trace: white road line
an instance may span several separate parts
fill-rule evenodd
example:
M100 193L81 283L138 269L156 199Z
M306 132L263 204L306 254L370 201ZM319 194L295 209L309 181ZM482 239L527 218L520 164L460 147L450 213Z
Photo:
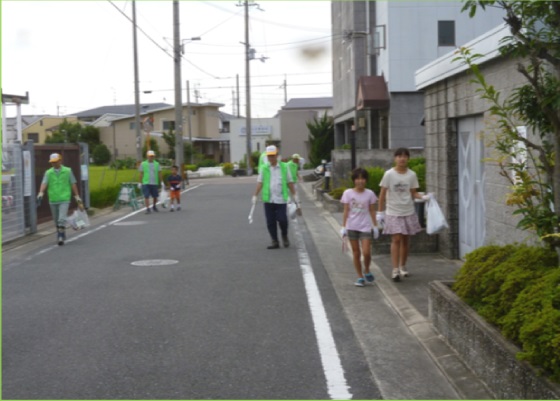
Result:
M70 243L107 227L114 224L126 219L139 213L145 210L147 208L143 208L139 209L117 219L116 219L92 229L89 229L78 235L74 236L66 241L64 243ZM53 245L39 251L25 258L24 261L29 261L33 259L38 256L55 249L60 247L57 245ZM193 190L205 184L199 184L183 191L180 193L185 193L191 190Z
M341 400L352 399L352 396L345 378L344 372L334 339L330 325L317 284L307 250L297 221L292 221L293 223L299 262L303 277L312 318L324 372L326 378L328 391L331 399Z

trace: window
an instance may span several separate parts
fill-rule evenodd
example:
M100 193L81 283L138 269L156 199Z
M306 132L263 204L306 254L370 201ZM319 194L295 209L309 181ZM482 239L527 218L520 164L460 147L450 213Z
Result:
M34 143L38 143L39 141L39 134L37 133L28 133L27 138L28 136L28 141L33 141Z
M455 21L438 21L438 46L455 46Z
M130 122L129 125L129 129L131 130L135 130L135 122Z
M166 120L162 121L163 125L163 131L175 130L175 121L164 121Z

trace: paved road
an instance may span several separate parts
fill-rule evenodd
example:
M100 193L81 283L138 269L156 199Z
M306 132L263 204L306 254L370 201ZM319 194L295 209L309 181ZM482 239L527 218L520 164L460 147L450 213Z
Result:
M488 398L435 333L426 320L385 276L385 269L374 264L378 284L361 288L353 287L354 275L349 255L342 253L337 220L310 198L309 183L300 187L304 216L290 226L290 249L266 250L269 240L261 204L256 210L253 225L248 224L249 201L255 186L255 177L194 180L183 196L183 211L147 215L127 209L96 217L88 230L72 234L64 248L53 245L54 232L44 228L35 236L3 246L3 398L36 399L443 399L460 399L456 389L468 399ZM421 289L433 277L434 258L415 258L419 274L406 287Z
M291 248L267 251L269 241L261 205L257 208L253 225L249 225L247 217L255 178L197 180L183 195L183 211L146 214L122 211L73 236L64 247L53 246L54 233L41 240L3 253L3 292L2 397L6 399L322 399L334 398L379 399L382 395L363 354L362 347L336 294L320 257L320 244L315 244L304 219L291 226ZM389 306L384 304L385 313L394 315ZM313 205L304 199L304 209Z

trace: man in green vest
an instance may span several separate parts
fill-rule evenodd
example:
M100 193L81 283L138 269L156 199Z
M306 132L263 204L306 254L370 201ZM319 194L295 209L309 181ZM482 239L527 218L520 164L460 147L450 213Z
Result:
M80 210L84 209L82 201L80 197L75 176L70 168L62 165L62 159L61 155L57 153L52 153L49 160L52 167L45 172L37 197L37 202L40 203L43 198L45 190L47 190L51 212L55 224L57 228L57 242L59 246L63 245L66 238L65 232L67 216L72 194L72 192Z
M278 162L278 149L273 145L266 147L266 153L269 163L263 164L259 172L256 190L252 199L252 203L256 204L258 195L262 190L262 197L267 224L267 228L272 240L272 244L266 249L277 249L280 247L278 239L277 225L279 225L281 230L282 240L284 247L289 247L288 229L287 204L291 193L293 199L299 209L299 200L296 194L293 178L286 163Z
M292 176L296 182L300 181L299 168L300 170L300 155L296 153L297 154L293 154L291 159L288 163Z
M146 215L151 213L149 202L150 195L153 199L153 206L152 208L154 212L158 212L157 204L159 184L163 182L162 177L162 172L159 164L155 159L155 153L152 149L147 152L147 159L140 164L139 169L140 174L139 178L142 185L142 189L144 197L146 209Z

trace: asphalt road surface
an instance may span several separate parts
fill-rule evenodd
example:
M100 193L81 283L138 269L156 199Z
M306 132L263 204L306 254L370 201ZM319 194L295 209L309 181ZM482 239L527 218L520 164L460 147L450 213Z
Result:
M252 225L247 221L256 178L224 178L193 181L182 197L182 211L172 213L164 209L149 215L124 209L80 232L72 234L64 247L54 246L54 233L43 240L3 254L2 399L380 399L381 394L372 377L361 348L319 257L321 246L314 244L305 220L305 208L312 204L302 196L304 216L290 226L291 247L274 250L265 249L270 243L261 202L257 206Z

